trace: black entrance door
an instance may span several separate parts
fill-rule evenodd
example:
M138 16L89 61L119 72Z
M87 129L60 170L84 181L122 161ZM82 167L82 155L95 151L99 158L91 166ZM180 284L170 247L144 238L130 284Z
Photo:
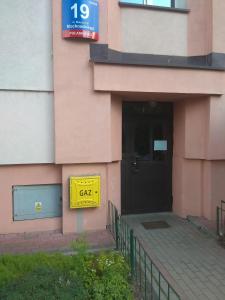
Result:
M122 214L129 214L155 212L170 211L172 208L172 121L172 103L144 102L146 103L126 102L123 105L123 148L122 171Z

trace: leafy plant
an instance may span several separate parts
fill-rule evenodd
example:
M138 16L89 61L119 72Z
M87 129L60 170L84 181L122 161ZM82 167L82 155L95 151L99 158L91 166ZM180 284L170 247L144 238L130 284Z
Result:
M50 254L52 255L41 253L36 254L22 255L4 255L0 256L0 288L9 282L13 282L12 281L22 277L29 272L30 272L38 267L45 266L56 268L62 270L67 270L73 268L73 262L71 256L65 256L61 254Z
M129 300L133 299L133 296L130 284L130 271L128 266L124 259L124 257L115 252L111 252L109 253L103 253L99 255L96 259L96 272L98 275L98 280L95 282L93 294L94 294L94 299L99 300Z
M56 269L47 267L42 267L34 270L18 280L12 283L5 286L0 292L0 299L5 300L27 300L34 299L39 300L46 299L51 300L60 299L67 300L71 299L80 300L88 299L88 294L84 287L82 282L77 278L68 273L66 273Z
M114 251L95 254L88 252L88 245L83 237L73 242L72 248L75 250L75 254L71 256L67 256L60 254L43 254L43 253L28 255L10 255L0 256L0 300L18 300L43 299L50 300L57 299L98 300L129 300L133 299L133 294L131 286L130 270L128 265L122 256L118 253Z

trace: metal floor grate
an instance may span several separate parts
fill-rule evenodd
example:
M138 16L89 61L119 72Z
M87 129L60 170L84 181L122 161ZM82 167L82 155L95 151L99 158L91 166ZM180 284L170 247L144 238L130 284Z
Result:
M170 226L167 222L163 221L148 221L150 222L145 222L141 223L145 229L149 230L150 229L160 229L169 228Z

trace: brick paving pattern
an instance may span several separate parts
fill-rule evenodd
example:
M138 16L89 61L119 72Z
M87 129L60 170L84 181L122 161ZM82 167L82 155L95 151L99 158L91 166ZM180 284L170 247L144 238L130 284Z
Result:
M176 282L184 292L188 299L193 300L215 300L213 299L225 300L225 249L219 245L216 239L211 235L199 230L187 221L178 217L171 213L162 213L158 214L151 214L127 216L125 217L129 225L133 228L136 235L144 244L148 253L154 255L160 263ZM141 224L142 222L153 221L159 221L159 220L167 222L171 227L162 229L146 230Z

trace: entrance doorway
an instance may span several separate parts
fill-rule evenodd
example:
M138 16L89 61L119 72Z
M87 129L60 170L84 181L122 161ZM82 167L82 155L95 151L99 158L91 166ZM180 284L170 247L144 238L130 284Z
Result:
M172 211L172 153L173 113L173 107L171 103L149 102L123 102L123 141L122 176L122 214L131 214Z

